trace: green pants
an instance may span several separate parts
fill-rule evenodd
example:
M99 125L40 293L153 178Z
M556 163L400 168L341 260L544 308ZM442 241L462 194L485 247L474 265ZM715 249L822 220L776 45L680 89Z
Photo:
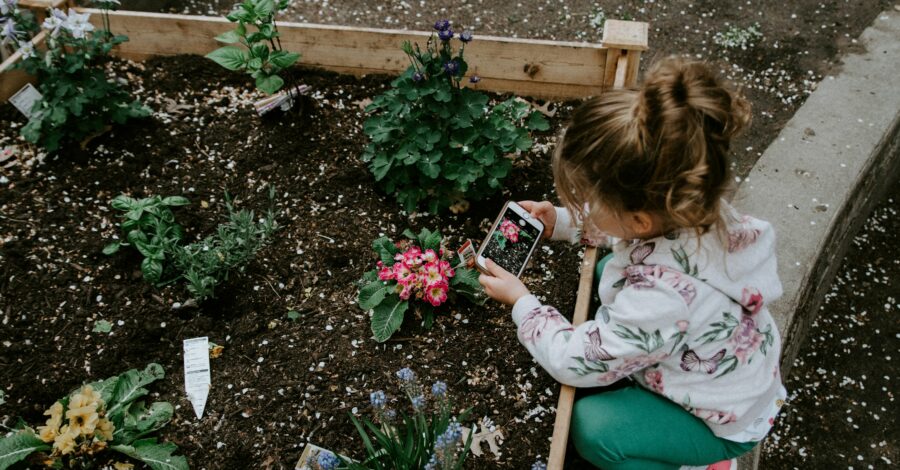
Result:
M575 402L571 428L571 436L575 447L582 457L603 470L676 470L682 465L705 465L736 457L752 449L756 442L739 443L716 437L705 423L668 399L634 384L616 384L597 393L584 396ZM611 254L597 263L597 279L606 263L611 258Z

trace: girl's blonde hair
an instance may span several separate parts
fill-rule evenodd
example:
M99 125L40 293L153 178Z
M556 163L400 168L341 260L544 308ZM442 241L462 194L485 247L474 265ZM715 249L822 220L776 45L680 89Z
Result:
M695 228L702 233L721 220L720 200L731 184L728 154L731 140L749 124L750 116L749 104L742 96L728 87L703 63L673 57L656 62L646 73L643 84L635 89L612 90L588 101L575 110L554 154L553 169L556 187L563 204L574 213L586 218L584 204L620 212L646 211L661 217L667 231L680 228Z

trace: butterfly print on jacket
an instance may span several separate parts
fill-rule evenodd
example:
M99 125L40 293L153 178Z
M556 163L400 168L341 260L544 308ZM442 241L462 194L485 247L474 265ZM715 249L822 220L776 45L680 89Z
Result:
M585 359L592 362L603 361L608 361L616 359L616 358L607 352L602 346L600 331L599 327L596 327L588 332L584 344L584 355Z
M708 374L714 374L718 368L720 362L725 357L726 351L724 348L708 359L702 359L694 350L690 349L686 350L683 354L680 366L684 371L691 371L702 370Z

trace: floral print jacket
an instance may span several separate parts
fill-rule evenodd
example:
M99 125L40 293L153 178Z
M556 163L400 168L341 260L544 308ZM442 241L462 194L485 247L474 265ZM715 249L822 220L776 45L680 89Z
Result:
M726 204L728 230L711 230L699 237L688 229L649 240L610 240L614 257L605 266L599 284L600 305L594 317L576 328L552 306L542 304L532 295L521 298L513 308L513 318L518 327L518 338L541 366L560 382L578 387L605 386L629 376L648 389L668 398L704 420L719 437L727 437L775 419L772 405L785 397L778 368L781 345L777 327L765 305L783 294L776 270L774 231L767 222L738 214ZM605 237L584 237L568 212L558 208L554 239L575 241Z

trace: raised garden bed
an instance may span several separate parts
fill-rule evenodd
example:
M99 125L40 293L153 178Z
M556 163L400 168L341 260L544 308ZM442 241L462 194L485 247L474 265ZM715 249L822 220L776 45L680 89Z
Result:
M405 228L438 228L457 247L466 237L479 242L505 199L553 198L548 151L572 104L561 104L549 130L535 135L535 147L519 157L501 195L474 205L466 214L402 216L395 201L377 190L360 155L368 139L362 132L362 103L384 91L392 77L383 75L355 77L302 68L301 81L315 90L305 112L261 119L253 112L252 101L261 97L243 75L230 74L198 55L178 55L135 63L118 61L109 65L154 112L154 118L129 122L92 141L87 149L69 148L39 165L29 166L41 157L17 138L25 119L8 104L0 107L0 144L20 155L34 155L6 173L0 200L3 242L0 263L0 290L5 304L0 330L6 403L0 406L5 425L17 416L39 423L47 406L85 380L158 361L167 371L156 398L176 404L175 416L163 436L177 444L193 466L212 468L292 468L307 440L354 457L361 447L347 413L366 413L370 390L391 389L394 370L413 367L426 382L441 380L449 384L458 408L473 407L473 418L487 417L505 430L501 459L470 459L469 468L522 468L547 455L559 388L519 346L507 308L459 303L439 315L432 330L424 330L410 314L401 331L383 345L372 341L368 316L355 305L358 278L375 263L370 242L383 234L396 239ZM179 307L189 297L180 285L156 289L141 279L139 254L129 250L108 258L100 251L119 230L109 201L117 195L185 195L192 203L175 211L191 240L206 236L222 218L224 191L231 193L239 207L264 209L269 185L276 187L281 229L253 263L218 290L218 297L195 307ZM640 53L589 46L537 44L549 57L529 56L537 68L522 67L523 79L491 82L491 75L516 74L499 60L492 65L482 58L485 88L543 90L542 96L578 96L634 80ZM524 276L531 289L566 312L574 309L579 260L579 247L545 244ZM212 363L213 385L203 419L197 420L182 388L182 339L205 335L225 349ZM593 56L593 78L554 76L541 60L558 59L560 47ZM390 72L399 62L381 70L365 64L331 66L316 61L315 43L297 45L310 63L351 73ZM147 43L140 35L160 24L136 20L113 24L136 44ZM210 38L224 23L201 18L212 27L201 34ZM150 52L122 48L124 57L145 58ZM194 43L166 37L167 48ZM101 320L111 323L111 332L94 332ZM528 50L524 41L509 63ZM518 43L491 38L485 45ZM395 44L409 33L392 33Z

